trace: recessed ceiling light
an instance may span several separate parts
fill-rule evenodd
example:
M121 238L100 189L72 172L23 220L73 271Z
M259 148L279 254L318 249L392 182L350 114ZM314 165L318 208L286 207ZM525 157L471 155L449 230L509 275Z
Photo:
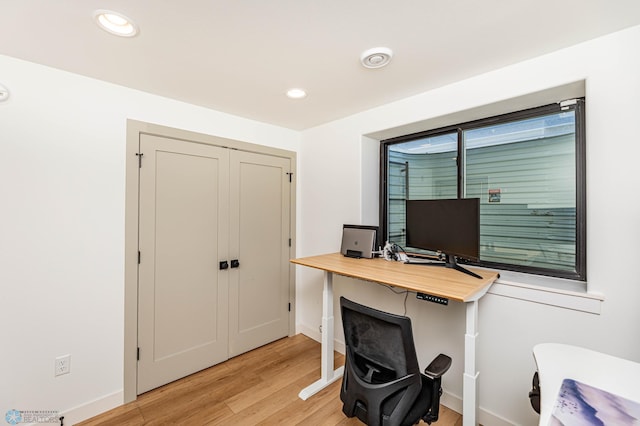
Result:
M364 67L373 69L374 68L380 68L386 66L390 61L394 53L390 49L383 47L378 47L367 50L361 54L361 62Z
M138 27L133 21L121 13L105 10L98 10L93 13L97 23L101 28L110 33L118 36L127 37L134 37L138 32Z
M307 96L307 93L302 89L296 88L294 88L287 91L287 96L292 99L301 99Z
M9 91L6 87L1 84L0 85L0 102L2 102L8 100L9 96Z

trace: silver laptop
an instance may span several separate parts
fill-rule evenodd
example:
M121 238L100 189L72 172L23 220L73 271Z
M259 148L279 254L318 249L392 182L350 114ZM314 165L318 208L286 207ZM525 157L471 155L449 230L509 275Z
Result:
M359 258L372 258L375 250L376 236L376 228L368 226L346 225L343 228L341 252L345 256Z

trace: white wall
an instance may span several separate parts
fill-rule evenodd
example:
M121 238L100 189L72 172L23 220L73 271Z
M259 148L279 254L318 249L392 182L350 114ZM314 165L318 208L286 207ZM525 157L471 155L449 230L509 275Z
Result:
M0 55L0 82L10 90L11 98L0 106L0 310L0 324L3 340L0 351L0 412L2 416L10 409L71 411L64 424L71 424L85 413L89 415L122 402L123 362L124 226L126 119L133 119L295 151L299 149L300 133L228 115L6 57ZM54 378L54 357L71 353L71 374Z
M342 224L350 222L373 224L378 210L377 159L373 159L371 139L362 135L393 134L395 128L405 126L415 132L423 121L437 121L441 116L468 117L486 105L505 104L505 100L583 81L586 89L587 150L588 290L605 294L599 315L490 294L480 302L479 379L480 421L486 424L537 424L537 417L530 407L527 395L535 366L531 347L540 342L564 342L583 346L640 362L640 308L640 277L636 260L640 258L640 198L637 194L637 165L640 149L636 124L640 115L640 58L637 47L640 43L640 26L374 109L303 132L300 159L300 178L304 184L300 198L301 232L299 236L299 256L338 251ZM446 307L421 302L409 296L406 310L414 320L418 351L423 367L439 350L452 355L455 363L443 382L453 406L462 394L464 311L460 303ZM321 315L321 272L298 268L298 301L299 329L317 338ZM343 295L386 310L402 313L404 297L374 284L339 278L335 281L336 297ZM336 336L341 336L340 322L336 320Z
M526 398L535 365L530 351L534 344L548 340L577 344L639 361L640 284L634 261L640 257L640 201L635 194L639 179L634 173L640 146L634 126L640 113L636 98L640 90L640 59L636 49L640 42L640 26L594 41L454 84L300 133L192 106L6 57L0 56L0 82L11 90L11 100L0 105L0 296L0 319L4 341L0 355L0 414L12 408L23 410L69 410L82 407L117 405L122 395L125 129L128 118L239 140L298 151L298 255L310 255L338 250L342 223L372 223L377 217L377 143L366 135L466 111L584 79L587 98L588 235L589 289L605 294L600 316L488 294L481 302L479 353L481 419L506 419L505 423L534 424L536 418ZM455 303L445 307L408 298L406 311L413 317L420 358L424 364L440 350L454 356L454 365L445 378L445 390L455 398L462 394L463 307ZM297 311L298 329L318 338L322 273L298 268ZM404 298L376 285L336 278L336 292L381 308L403 313ZM53 358L70 352L72 374L53 378ZM428 345L431 336L437 345Z

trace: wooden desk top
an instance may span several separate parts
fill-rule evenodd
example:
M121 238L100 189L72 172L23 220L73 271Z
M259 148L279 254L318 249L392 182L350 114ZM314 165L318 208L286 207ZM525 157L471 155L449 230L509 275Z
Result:
M323 270L345 276L384 284L446 298L461 302L468 302L476 300L483 296L498 277L498 273L472 268L467 268L484 277L479 279L449 268L389 261L382 258L366 259L359 259L346 257L339 253L328 254L295 259L290 260L292 263Z

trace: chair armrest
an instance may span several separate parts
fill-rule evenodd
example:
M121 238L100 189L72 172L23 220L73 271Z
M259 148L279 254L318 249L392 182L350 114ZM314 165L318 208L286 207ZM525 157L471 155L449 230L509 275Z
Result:
M452 360L449 356L443 354L439 354L425 369L425 375L432 379L436 379L441 377L451 366Z

